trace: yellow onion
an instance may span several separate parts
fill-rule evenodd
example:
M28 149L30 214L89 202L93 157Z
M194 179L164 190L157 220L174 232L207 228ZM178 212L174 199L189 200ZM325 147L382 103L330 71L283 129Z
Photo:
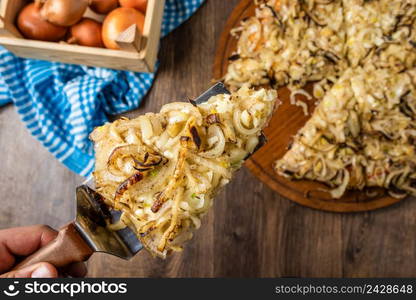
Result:
M90 3L90 8L95 12L99 14L107 14L118 7L118 0L91 0Z
M70 28L70 32L71 36L67 43L76 44L84 46L95 47L104 47L101 35L102 29L102 24L94 20L88 18L84 18L78 23Z
M136 24L139 30L139 31L143 32L144 23L145 19L144 15L139 11L133 8L120 7L114 10L108 15L104 21L103 25L102 36L104 44L107 48L117 50L121 49L116 42L118 36L132 25Z
M41 17L40 10L37 4L31 3L24 7L20 13L17 20L17 24L18 28L25 38L37 40L48 41L52 41L56 42L64 38L67 32L67 28L55 25L45 20Z
M39 2L44 2L41 10L41 14L43 18L56 25L63 26L71 26L75 24L80 21L84 14L89 4L89 0L42 0Z

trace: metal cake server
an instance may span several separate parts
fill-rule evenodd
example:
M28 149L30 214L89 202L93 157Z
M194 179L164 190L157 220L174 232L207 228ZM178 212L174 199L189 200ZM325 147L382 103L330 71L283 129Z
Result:
M77 212L75 220L62 228L59 232L57 237L50 243L22 261L14 269L16 270L35 263L42 262L48 262L58 267L64 267L72 263L84 261L88 260L91 255L96 252L104 252L125 259L129 259L139 252L143 247L133 230L127 228L116 231L110 230L107 225L115 222L119 219L121 212L109 208L105 203L103 197L94 190L94 182L92 178L76 189L76 196ZM191 102L197 105L207 101L211 97L220 94L230 94L222 83L218 83ZM257 149L264 144L265 140L264 134L262 135Z

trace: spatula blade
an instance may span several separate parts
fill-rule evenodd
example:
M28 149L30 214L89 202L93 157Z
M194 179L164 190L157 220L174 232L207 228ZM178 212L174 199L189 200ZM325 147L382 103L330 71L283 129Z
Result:
M116 231L109 229L107 225L118 221L121 213L115 210L109 209L105 203L103 197L87 185L78 186L76 193L77 201L77 215L75 224L77 229L92 249L97 252L102 252L114 255L128 260L143 248L134 231L127 227L121 230Z
M223 83L219 82L218 82L194 100L195 104L198 105L208 101L211 97L221 94L230 94L230 93L226 88Z

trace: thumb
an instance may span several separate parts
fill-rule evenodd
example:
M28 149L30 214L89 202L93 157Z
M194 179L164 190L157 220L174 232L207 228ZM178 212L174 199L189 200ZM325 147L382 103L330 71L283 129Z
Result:
M56 269L52 264L44 262L42 262L17 270L11 271L0 276L0 278L54 278L58 277L58 273Z

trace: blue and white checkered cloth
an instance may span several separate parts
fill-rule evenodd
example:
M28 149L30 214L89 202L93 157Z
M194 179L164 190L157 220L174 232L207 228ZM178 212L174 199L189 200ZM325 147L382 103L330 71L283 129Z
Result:
M24 123L31 133L61 162L71 170L83 176L87 176L93 171L94 165L93 147L88 137L94 127L101 125L108 121L107 115L113 115L137 108L153 83L154 73L138 73L91 67L18 58L0 46L0 106L13 101ZM190 17L202 4L206 0L167 0L162 27L162 36L166 35Z

